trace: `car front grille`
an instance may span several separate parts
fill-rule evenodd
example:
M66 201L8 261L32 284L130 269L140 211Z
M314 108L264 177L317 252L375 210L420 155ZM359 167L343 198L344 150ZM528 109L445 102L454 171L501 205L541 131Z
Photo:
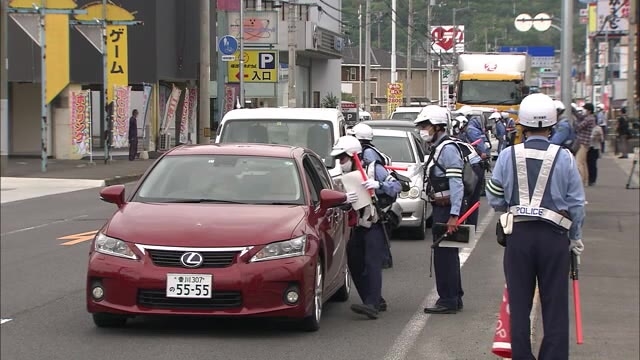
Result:
M137 296L137 304L143 307L157 309L197 309L218 310L240 308L242 305L242 296L241 292L216 292L214 291L211 298L178 298L166 297L166 290L139 289Z
M234 262L235 258L239 251L204 251L199 253L203 256L203 262L200 268L221 268L230 266ZM154 265L164 267L184 267L181 262L181 257L187 251L173 250L146 249L152 260Z

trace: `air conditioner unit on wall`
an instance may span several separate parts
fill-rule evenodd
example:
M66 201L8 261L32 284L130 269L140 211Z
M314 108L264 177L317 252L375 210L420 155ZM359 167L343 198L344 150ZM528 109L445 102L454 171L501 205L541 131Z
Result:
M160 137L160 144L159 149L162 150L166 150L170 149L171 145L172 138L171 134L167 134L161 134Z

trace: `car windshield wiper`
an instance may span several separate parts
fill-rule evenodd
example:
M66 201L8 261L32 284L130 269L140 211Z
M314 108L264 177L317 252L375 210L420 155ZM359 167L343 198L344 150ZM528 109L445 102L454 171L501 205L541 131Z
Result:
M237 204L247 204L246 202L242 202L230 200L216 199L172 199L170 200L161 201L161 202L168 203L216 203Z

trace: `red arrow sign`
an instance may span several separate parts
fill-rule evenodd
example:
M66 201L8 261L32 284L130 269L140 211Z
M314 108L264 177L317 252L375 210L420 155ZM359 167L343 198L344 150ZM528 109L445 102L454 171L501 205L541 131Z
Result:
M235 77L239 80L240 78L240 73L238 72ZM250 76L246 73L245 72L244 77L245 79L249 77Z

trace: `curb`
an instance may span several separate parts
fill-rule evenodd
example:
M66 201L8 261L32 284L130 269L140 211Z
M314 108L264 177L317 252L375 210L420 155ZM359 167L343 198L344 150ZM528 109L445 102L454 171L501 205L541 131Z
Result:
M140 174L136 174L120 176L116 176L111 178L104 179L104 186L108 186L124 184L131 182L138 181L144 174L142 173Z

